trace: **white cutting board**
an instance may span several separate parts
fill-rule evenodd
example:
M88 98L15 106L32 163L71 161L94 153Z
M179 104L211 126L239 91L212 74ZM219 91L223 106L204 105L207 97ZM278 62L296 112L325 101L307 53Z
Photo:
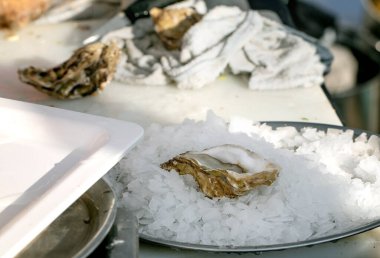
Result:
M0 98L0 257L12 257L20 251L36 236L98 180L112 168L137 141L143 135L143 130L138 124L48 107Z

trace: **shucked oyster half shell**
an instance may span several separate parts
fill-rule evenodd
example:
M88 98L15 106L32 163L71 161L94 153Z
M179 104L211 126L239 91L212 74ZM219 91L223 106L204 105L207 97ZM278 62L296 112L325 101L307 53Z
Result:
M221 145L198 152L191 151L181 154L162 164L160 167L166 170L175 170L181 175L188 174L192 175L198 184L202 192L208 197L227 197L234 198L245 194L249 191L258 186L265 185L270 186L276 179L279 172L279 167L263 158L257 154L251 151L236 145Z
M83 97L97 93L104 89L111 80L115 72L120 55L120 48L114 43L108 45L98 42L99 43L90 44L76 50L72 57L62 64L56 67L49 69L43 69L31 67L18 71L20 80L51 96L62 99L73 99Z

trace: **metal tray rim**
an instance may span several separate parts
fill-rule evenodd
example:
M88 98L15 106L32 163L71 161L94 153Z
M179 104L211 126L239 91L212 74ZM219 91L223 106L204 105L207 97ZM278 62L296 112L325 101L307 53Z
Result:
M107 181L102 178L97 182L94 186L102 184L105 189L110 192L113 198L112 199L112 203L110 206L103 224L98 228L97 232L96 232L91 240L87 242L88 243L84 246L83 246L82 250L77 253L76 258L89 256L101 243L106 237L110 231L115 221L116 217L117 209L116 198L116 194L113 188ZM88 193L87 191L85 194Z

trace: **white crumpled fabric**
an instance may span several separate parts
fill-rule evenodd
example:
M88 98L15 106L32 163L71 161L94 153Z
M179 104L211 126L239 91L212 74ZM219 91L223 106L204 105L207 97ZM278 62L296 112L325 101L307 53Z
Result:
M237 7L217 6L205 14L201 21L192 26L183 38L182 46L180 51L169 51L164 48L154 31L154 25L150 19L140 19L133 25L107 34L102 40L103 42L116 41L124 51L114 79L130 84L153 85L165 85L173 82L177 87L185 89L195 89L200 88L215 80L218 76L227 70L234 74L245 74L249 76L249 88L258 90L283 89L319 85L323 83L323 74L325 67L320 60L316 47L293 33L282 25L262 16L254 10L243 11Z

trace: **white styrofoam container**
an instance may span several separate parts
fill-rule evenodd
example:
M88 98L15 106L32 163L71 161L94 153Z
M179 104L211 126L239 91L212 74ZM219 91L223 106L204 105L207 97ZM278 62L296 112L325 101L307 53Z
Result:
M43 106L0 98L0 257L12 257L20 251L67 208L98 180L112 168L138 140L143 134L143 130L138 124Z

